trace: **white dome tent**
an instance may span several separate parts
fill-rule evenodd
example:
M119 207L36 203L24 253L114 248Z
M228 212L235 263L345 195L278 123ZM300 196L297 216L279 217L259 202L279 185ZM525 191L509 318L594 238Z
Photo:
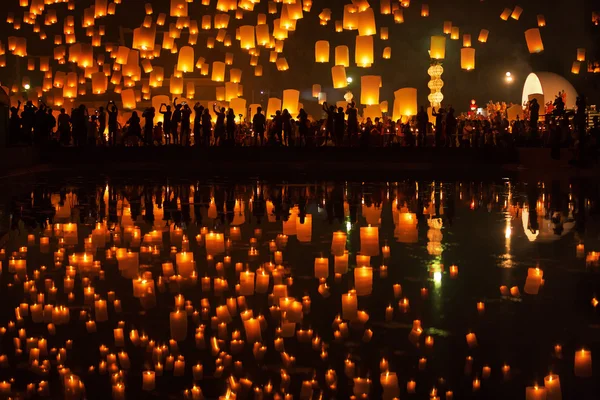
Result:
M576 103L577 93L573 86L564 78L554 73L548 72L538 72L534 73L530 73L527 78L524 85L522 99L522 104L528 101L530 95L539 94L544 96L544 103L553 102L558 93L564 90L566 94L566 103L565 105L567 109L573 109Z

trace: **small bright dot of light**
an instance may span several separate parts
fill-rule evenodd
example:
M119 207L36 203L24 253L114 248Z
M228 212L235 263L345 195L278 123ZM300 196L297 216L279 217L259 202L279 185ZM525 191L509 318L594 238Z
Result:
M506 76L509 77L512 75L511 72L506 72Z
M433 278L436 283L440 283L442 279L442 273L438 271L436 272L434 272Z
M350 231L352 226L351 222L349 221L346 222L346 227L347 231Z
M351 77L347 77L347 81L348 83L352 83L353 82L353 78Z
M25 84L24 87L27 91L28 90L30 89L30 85L29 84Z

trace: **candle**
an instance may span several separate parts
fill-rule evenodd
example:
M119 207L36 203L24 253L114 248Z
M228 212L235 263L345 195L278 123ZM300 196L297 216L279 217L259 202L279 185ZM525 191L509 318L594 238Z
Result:
M336 274L344 274L348 272L348 264L349 264L348 260L349 256L348 255L348 251L344 251L343 254L334 257L334 270Z
M479 314L479 315L483 315L485 312L485 304L482 302L478 302L477 305L477 310Z
M475 333L470 333L466 335L466 341L470 348L474 348L477 347L477 339Z
M559 376L558 375L550 374L544 378L544 385L546 389L547 393L547 400L562 400L562 394Z
M101 299L94 302L95 318L97 322L103 322L108 320L107 305L106 301Z
M170 326L171 338L176 341L182 341L186 339L187 333L187 314L178 310L170 313Z
M542 387L538 387L536 384L536 386L526 387L526 400L546 400L547 398L547 392L546 388Z
M449 270L450 276L450 277L454 279L455 278L458 276L458 267L456 265L452 265Z
M143 376L143 382L142 389L145 391L150 391L154 390L155 386L155 372L153 371L144 371Z
M483 379L487 379L490 377L491 373L491 369L488 365L484 365L482 369L482 377Z
M176 264L180 275L185 278L189 278L195 271L195 264L194 260L193 253L186 252L176 253Z
M528 275L525 282L524 291L525 293L533 295L537 295L540 287L542 283L543 273L539 268L530 268L528 271Z
M371 380L367 378L363 378L357 377L358 378L354 378L354 386L353 391L354 395L360 398L366 397L369 393L370 392Z
M394 310L392 306L390 305L389 304L385 311L385 318L386 322L391 322L393 319L394 314Z
M255 289L256 293L260 293L263 294L267 293L269 287L270 279L270 275L266 273L264 269L261 269L257 271L256 280L256 287Z
M575 352L574 370L575 376L585 378L592 376L592 356L591 351L583 349Z
M274 254L274 263L278 265L284 264L283 263L283 253L280 251L276 251Z
M370 295L372 291L372 268L364 266L362 267L355 268L354 272L355 284L356 292L358 296L363 296Z
M375 256L379 255L379 229L376 227L371 227L370 225L367 227L360 227L360 234L361 254L369 256Z
M504 366L503 364L502 371L504 380L506 380L510 379L510 366L506 364Z
M331 249L331 253L335 256L343 256L345 251L347 238L347 233L340 231L336 232L333 232L333 235Z
M240 274L240 295L245 296L250 296L254 294L255 286L255 273L253 272L246 271ZM268 280L267 283L268 286Z
M246 339L248 343L253 343L262 341L261 329L260 328L260 323L258 319L252 318L243 321L244 326L246 335Z
M50 249L49 237L41 237L40 240L40 252L44 254L49 253Z
M320 258L316 258L314 262L314 273L316 278L320 279L324 279L328 278L329 274L329 259L321 257Z
M391 250L389 246L387 245L386 245L382 247L382 255L385 260L389 259L391 254Z
M583 243L581 243L576 246L576 257L579 258L584 258L585 254L585 247Z
M346 294L342 294L342 318L352 321L356 320L357 316L357 311L358 299L355 291L351 291Z
M481 384L480 380L477 378L476 377L473 381L472 386L472 391L475 392L479 391Z
M62 226L63 236L65 244L65 245L72 246L77 245L78 241L78 233L77 224L69 223L67 224Z
M407 382L407 392L413 394L411 393L415 393L416 389L416 382L413 380L411 380Z

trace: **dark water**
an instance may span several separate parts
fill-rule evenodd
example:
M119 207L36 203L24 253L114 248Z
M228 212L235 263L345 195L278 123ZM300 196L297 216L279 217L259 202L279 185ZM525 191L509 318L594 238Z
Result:
M1 337L1 353L7 355L7 367L0 369L0 381L14 379L12 391L25 392L28 384L48 381L52 397L63 398L64 387L57 371L62 364L82 381L88 398L111 398L111 381L124 385L127 398L182 398L194 384L192 366L203 364L203 378L195 382L207 398L219 398L231 386L241 398L269 398L286 392L300 399L302 382L312 382L313 398L347 398L353 394L353 381L345 373L346 359L355 363L354 376L371 379L369 398L382 398L380 361L384 357L398 377L401 398L427 399L435 389L440 399L453 390L454 398L507 399L524 398L525 386L541 385L550 372L559 375L564 399L600 399L597 366L592 378L577 378L574 373L574 352L583 348L591 350L593 360L600 352L600 323L591 299L600 296L598 270L576 254L576 244L584 243L586 253L599 249L598 186L592 182L559 183L402 181L398 182L320 182L300 185L265 182L137 180L117 179L56 179L48 177L36 182L21 182L3 196L2 230L7 232L0 291L2 327L17 323ZM286 364L274 345L281 319L272 295L258 293L246 297L220 341L220 355L211 353L211 338L220 335L210 322L218 307L237 297L235 286L239 281L235 263L242 263L242 270L255 271L275 259L268 246L285 228L289 235L286 247L278 243L284 259L281 282L288 285L288 296L299 302L310 298L310 305L295 330L309 330L322 341L317 346L294 338L284 338L285 354L296 362ZM379 247L389 245L391 257L373 256L370 261L373 273L372 294L358 297L358 308L369 314L366 323L346 321L348 335L337 339L342 296L353 288L357 253L361 252L360 227L379 227ZM143 301L133 295L132 279L124 277L116 260L105 251L113 246L141 251L127 236L133 225L139 227L142 237L154 229L161 232L162 242L155 255L141 254L138 274L154 280L153 300ZM84 242L98 223L108 232L106 248L88 249L101 264L102 274L77 272L71 300L63 288L70 253L84 253ZM57 326L55 335L48 334L47 322L35 324L29 315L16 322L15 306L41 302L35 292L23 293L25 281L45 295L45 304L69 306L71 322ZM171 261L171 245L181 251L181 243L170 243L170 229L181 228L195 257L197 279L170 280L163 276L162 263ZM142 391L142 371L156 369L151 345L135 346L128 336L133 329L159 346L167 345L160 363L166 365L168 356L185 360L185 371L181 377L168 370L156 378L156 390ZM264 317L263 343L267 353L257 361L249 342L235 355L229 345L234 331L245 341L245 328L238 313L246 309ZM38 359L51 361L47 374L31 367L25 341L21 342L22 354L16 356L14 338L22 327L25 338L46 338L49 352ZM175 311L175 296L180 293L190 302L187 338L169 349L171 311ZM95 319L94 305L85 302L83 290L87 285L94 287L97 300L115 297L121 302L121 313L108 301L108 322L96 322L97 332L87 333L86 322ZM332 233L340 230L348 234L349 271L336 276L331 251ZM223 234L230 244L209 263L204 243L195 239L202 229ZM111 359L99 350L103 344L109 353L127 352L131 365L113 364L114 375L100 373L99 362ZM52 224L78 224L78 245L61 244ZM524 287L530 267L542 270L544 282L537 295L525 294ZM228 288L221 293L203 290L201 277L224 277ZM329 277L321 285L315 275L315 257L329 257ZM7 259L27 259L27 277L10 272ZM300 241L291 226L312 219L310 238ZM423 331L416 341L408 340L414 320L420 319ZM122 324L126 346L116 346L112 330ZM198 347L193 335L204 324L205 350ZM59 362L51 350L64 348L70 338L73 346ZM520 296L502 296L500 287L519 288ZM479 346L470 349L464 335L475 332ZM338 375L334 390L324 377L329 369ZM56 265L53 252L62 246L67 256ZM50 252L41 251L40 237L49 237ZM222 269L215 266L228 254L232 263ZM283 369L291 380L285 390L281 388ZM416 394L407 393L407 381L416 381ZM401 284L402 294L396 299L392 285ZM386 306L394 307L392 320L386 320ZM257 258L248 257L251 246L260 252ZM362 340L367 329L373 333L371 341ZM510 376L503 377L502 366L510 366ZM484 302L485 313L478 313L477 302ZM480 379L480 390L473 391L473 380ZM403 311L398 302L408 301L410 308ZM12 254L28 245L27 254ZM57 287L54 298L46 287ZM483 366L492 369L487 379ZM398 222L413 219L416 225ZM36 244L28 246L31 233ZM115 246L115 234L123 240ZM430 335L434 347L425 344ZM239 237L231 228L239 226ZM418 368L424 357L427 366Z

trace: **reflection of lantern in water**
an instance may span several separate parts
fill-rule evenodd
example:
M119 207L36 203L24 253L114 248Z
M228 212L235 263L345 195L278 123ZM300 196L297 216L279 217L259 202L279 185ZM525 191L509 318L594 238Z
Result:
M359 296L363 296L370 295L372 291L373 275L372 268L367 266L362 266L354 269L354 277L356 294Z
M361 227L360 232L361 254L371 256L375 256L379 255L379 229L376 227L367 226L369 227Z
M300 219L298 219L297 230L297 237L299 242L310 242L312 238L312 215L308 214L304 218L303 224Z

